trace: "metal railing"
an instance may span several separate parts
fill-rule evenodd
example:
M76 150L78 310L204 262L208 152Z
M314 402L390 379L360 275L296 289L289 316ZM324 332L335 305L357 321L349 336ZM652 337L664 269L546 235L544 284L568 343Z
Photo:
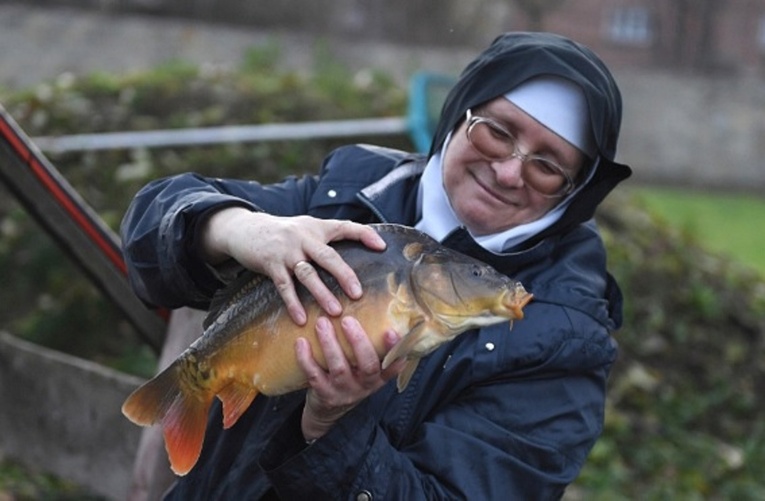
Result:
M82 134L52 137L36 137L33 141L41 150L51 153L58 153L76 151L193 146L228 143L344 137L405 134L409 132L409 120L405 117L380 118L276 124L229 126L182 129Z

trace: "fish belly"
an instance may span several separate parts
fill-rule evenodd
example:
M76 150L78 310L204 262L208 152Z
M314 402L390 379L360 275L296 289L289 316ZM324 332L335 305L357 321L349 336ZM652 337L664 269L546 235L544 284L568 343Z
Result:
M217 358L217 372L223 376L254 387L265 395L281 395L307 386L307 378L298 364L295 352L295 344L298 338L303 337L310 343L313 355L319 365L326 369L326 361L316 334L315 325L320 316L327 316L316 305L307 307L307 323L303 326L297 326L285 312L272 321L262 322L246 327L234 342ZM350 362L355 364L355 357L342 329L341 322L342 316L352 316L359 320L380 358L385 354L384 337L386 330L393 329L399 332L404 323L389 313L389 300L386 294L367 293L362 299L355 301L346 300L341 317L328 317L332 323L339 342Z

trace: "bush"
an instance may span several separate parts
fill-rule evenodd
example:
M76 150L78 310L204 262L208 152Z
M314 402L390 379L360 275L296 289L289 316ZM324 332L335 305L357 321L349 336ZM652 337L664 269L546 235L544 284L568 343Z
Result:
M232 70L175 63L147 73L119 76L96 74L80 79L66 73L54 81L3 98L5 107L30 137L103 132L378 117L404 114L406 93L379 73L363 72L352 75L325 57L319 59L319 69L308 75L275 70L276 49L271 46L249 53L240 70ZM33 341L146 377L154 371L155 359L127 321L80 273L0 186L0 256L0 272L12 286L0 292L8 303L21 306L0 310L0 326ZM341 138L311 141L283 141L198 147L78 152L48 155L51 161L115 232L132 196L150 179L192 170L209 176L252 178L268 183L290 174L316 173L324 157L332 149L348 141ZM407 137L390 137L385 139L391 147L411 148ZM353 138L363 142L379 142L379 138Z

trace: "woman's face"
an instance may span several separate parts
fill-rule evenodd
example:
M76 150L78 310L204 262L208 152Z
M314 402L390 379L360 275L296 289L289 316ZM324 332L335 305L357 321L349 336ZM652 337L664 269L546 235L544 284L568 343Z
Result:
M479 236L500 232L522 224L537 220L559 203L563 197L549 198L531 189L524 181L522 174L522 161L515 156L501 161L486 160L473 148L466 135L467 123L463 122L455 131L447 147L443 161L443 181L446 193L457 216L472 234ZM572 179L576 179L585 157L579 150L503 97L500 97L472 110L473 114L491 118L500 124L515 136L518 142L517 150L526 155L533 154L552 160L564 168Z

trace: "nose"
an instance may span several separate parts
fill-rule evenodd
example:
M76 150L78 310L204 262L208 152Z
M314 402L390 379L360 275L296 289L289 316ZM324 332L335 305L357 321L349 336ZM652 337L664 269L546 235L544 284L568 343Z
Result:
M509 158L502 161L498 161L492 162L492 168L495 173L496 179L498 184L507 187L519 188L523 186L523 179L522 175L523 165L523 161L521 157L517 155L514 155Z

